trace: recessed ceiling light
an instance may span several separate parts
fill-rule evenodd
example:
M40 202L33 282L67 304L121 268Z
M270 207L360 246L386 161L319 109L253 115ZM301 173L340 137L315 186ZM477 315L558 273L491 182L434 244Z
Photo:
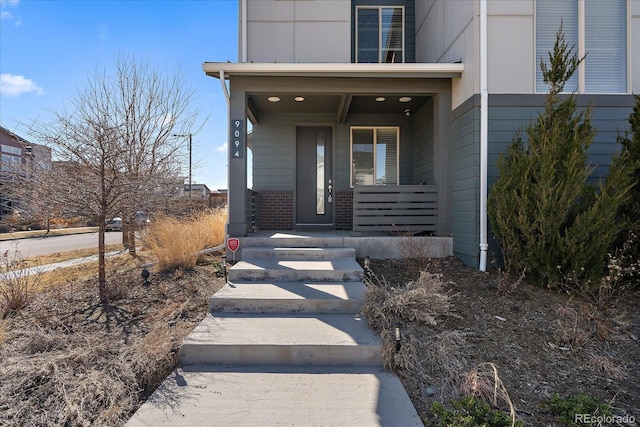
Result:
M268 96L268 101L272 102L276 103L274 102L279 102L280 100L280 98L276 96L270 96L269 98Z
M406 103L411 101L412 99L411 97L405 96L400 98L399 97L399 102Z
M297 102L301 102L305 100L305 98L301 96L297 96L293 99Z
M382 102L386 100L386 98L381 96L377 97L374 99L378 102Z

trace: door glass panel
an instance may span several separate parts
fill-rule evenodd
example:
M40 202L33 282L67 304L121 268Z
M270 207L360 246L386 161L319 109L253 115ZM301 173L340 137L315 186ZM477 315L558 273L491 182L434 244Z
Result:
M316 213L322 216L325 212L325 133L319 132L316 136L316 164L317 168L316 183Z

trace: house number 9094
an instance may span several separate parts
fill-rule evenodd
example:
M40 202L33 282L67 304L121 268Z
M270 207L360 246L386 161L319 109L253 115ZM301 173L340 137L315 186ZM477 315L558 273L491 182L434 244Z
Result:
M245 137L244 126L244 120L233 119L235 120L231 120L231 146L230 155L232 159L242 159L244 156L244 141Z

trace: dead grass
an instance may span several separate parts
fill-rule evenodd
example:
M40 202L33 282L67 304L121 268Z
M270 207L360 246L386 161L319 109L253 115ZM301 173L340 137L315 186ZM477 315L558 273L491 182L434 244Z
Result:
M41 272L30 273L20 268L22 263L20 257L16 258L7 251L0 255L0 319L22 309L31 301L38 285Z
M182 278L176 279L171 275L152 275L150 286L143 285L138 268L126 269L123 262L108 277L108 286L121 297L110 302L110 309L106 312L99 300L94 279L67 282L38 292L31 303L6 321L0 322L0 425L14 426L122 426L142 402L174 368L180 342L207 312L207 298L224 283L215 280L212 266L200 266L202 270L185 272Z
M587 361L588 366L597 373L604 375L607 379L614 380L620 380L625 379L629 376L627 370L612 358L608 356L595 354L591 354Z
M454 315L453 307L450 294L445 290L441 275L435 274L422 270L417 280L408 282L404 287L395 287L387 283L383 278L379 278L370 271L367 275L367 280L372 286L368 286L366 314L370 322L379 327L389 327L392 323L415 322L433 327L438 324L438 318Z
M366 268L367 294L364 313L373 328L380 332L382 340L382 355L385 366L398 374L414 401L424 407L428 406L426 398L433 393L426 391L436 384L441 394L454 395L454 390L462 372L466 369L466 361L462 353L465 340L464 334L458 331L443 330L439 327L444 319L457 317L452 302L452 295L447 291L441 275L422 271L416 280L412 280L405 284L392 284ZM396 342L395 327L400 327L401 343Z
M512 421L512 425L515 425L516 419L516 411L508 392L498 374L498 369L494 363L483 363L478 365L464 375L460 385L460 389L463 395L471 396L477 398L487 401L495 408L506 408L510 414Z
M575 304L570 302L560 306L556 309L555 332L555 339L561 345L566 345L576 349L584 348L592 339L597 339L603 341L607 339L613 328L611 322L601 317L598 313L597 307L590 303Z
M186 219L180 219L168 217L157 219L142 233L142 241L145 247L149 249L158 262L157 266L158 272L176 268L193 268L196 264L198 257L197 252L210 247L218 246L224 242L225 234L225 226L227 219L226 209L217 209L217 210L200 213Z

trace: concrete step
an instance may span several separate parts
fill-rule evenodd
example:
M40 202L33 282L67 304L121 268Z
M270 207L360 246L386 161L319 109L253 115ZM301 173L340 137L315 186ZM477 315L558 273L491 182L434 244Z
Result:
M369 329L366 319L349 314L280 315L274 314L208 314L183 342L179 356L179 365L210 364L258 365L371 366L382 366L380 338Z
M265 258L283 260L326 260L350 258L356 259L356 250L352 248L343 248L297 247L248 247L242 249L242 258L261 259Z
M191 366L175 370L161 385L127 423L125 427L146 427L187 426L194 427L215 426L242 427L283 426L365 426L422 427L422 423L399 379L393 374L377 368L295 367L252 366L243 368L210 366Z
M214 313L230 313L234 312L251 313L356 313L361 309L364 303L366 288L363 282L333 282L329 283L317 282L277 282L267 283L235 281L227 284L210 298L210 310Z
M363 270L357 262L353 259L318 260L313 261L291 260L281 260L254 258L246 258L242 261L239 261L229 269L229 281L236 281L247 280L263 281L363 281L364 275Z

